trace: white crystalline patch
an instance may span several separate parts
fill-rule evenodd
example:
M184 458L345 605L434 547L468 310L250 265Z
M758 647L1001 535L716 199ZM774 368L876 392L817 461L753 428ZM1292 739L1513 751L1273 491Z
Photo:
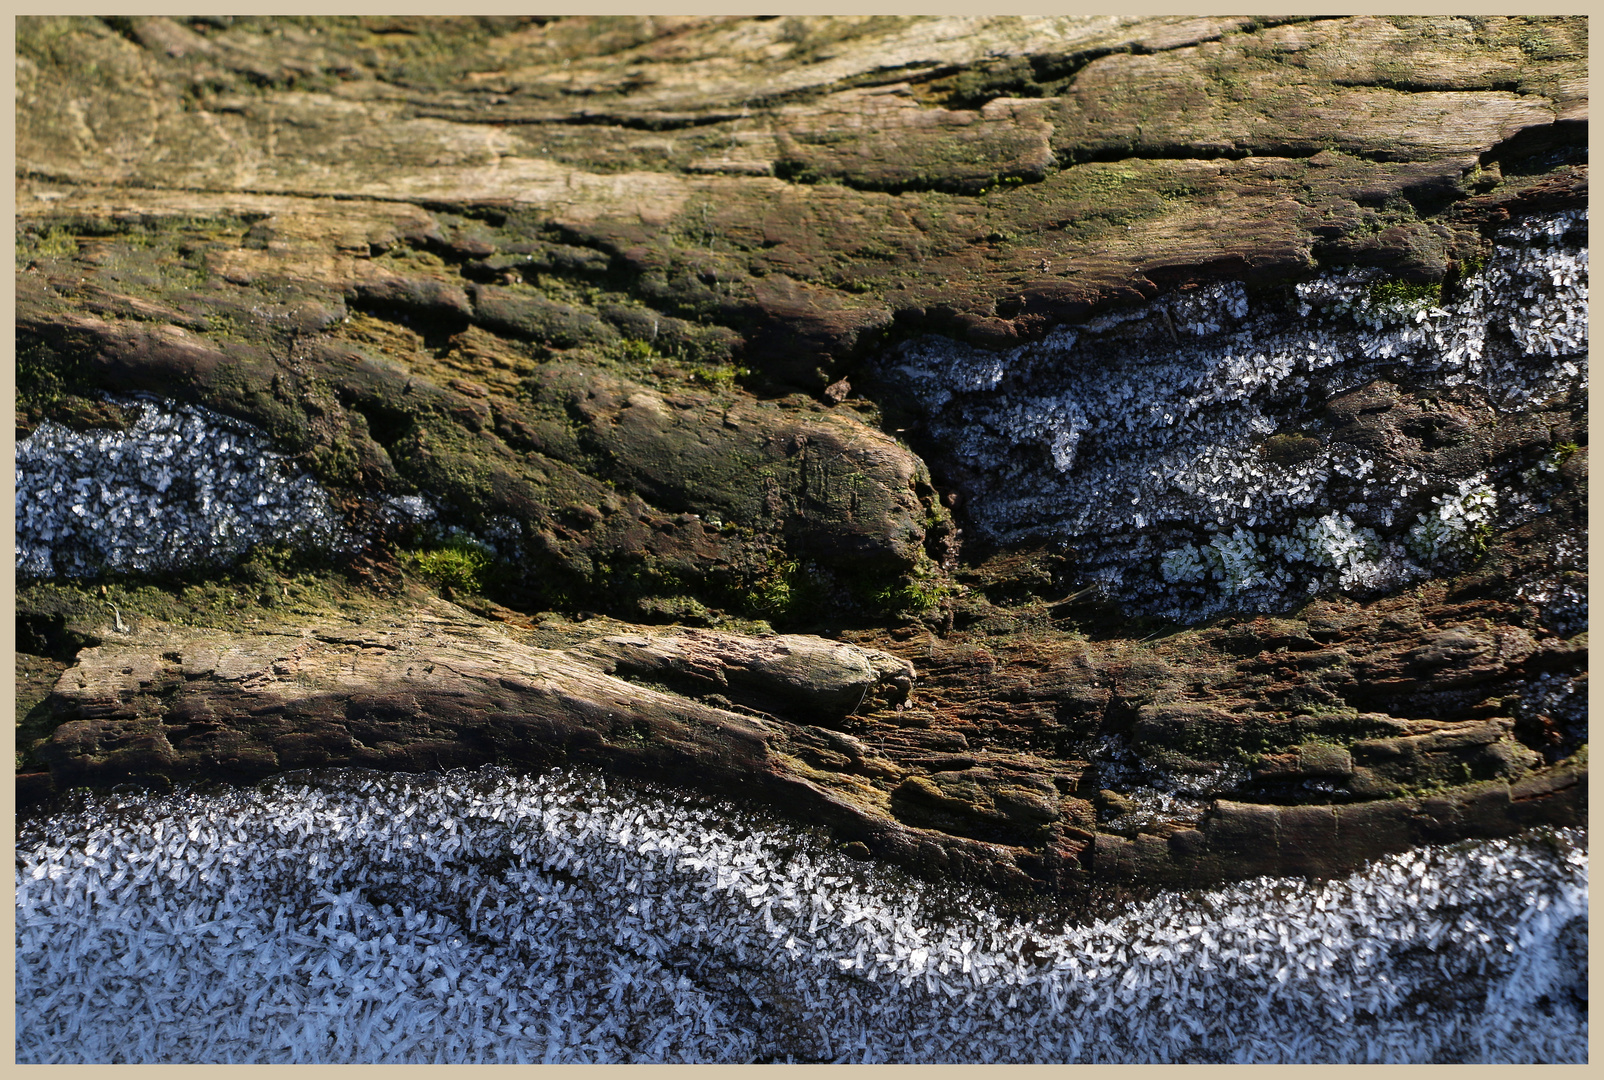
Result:
M17 572L28 577L83 576L106 571L150 571L226 561L261 542L285 542L298 547L334 547L343 540L338 515L322 487L268 448L265 438L248 426L201 408L164 401L128 401L138 417L126 431L76 432L50 421L41 425L18 445L16 457Z
M1273 609L1319 588L1395 589L1456 554L1492 515L1489 501L1411 535L1422 502L1460 499L1467 493L1443 488L1445 479L1375 461L1355 448L1325 442L1295 464L1261 455L1259 443L1279 430L1300 428L1330 398L1379 378L1427 386L1479 385L1502 411L1515 411L1587 384L1587 250L1574 242L1587 220L1585 210L1519 222L1499 232L1488 265L1447 304L1384 298L1375 271L1335 272L1298 285L1289 307L1254 304L1240 283L1227 283L1178 292L1007 351L993 352L934 336L904 343L887 363L887 377L901 381L927 412L930 434L970 471L987 479L968 493L968 514L976 530L1004 543L1042 536L1064 540L1087 577L1107 583L1125 600L1169 617L1197 619L1228 606ZM1291 530L1339 520L1365 543L1336 552L1296 537L1314 557L1283 571L1254 569ZM1235 570L1194 565L1210 547ZM1535 512L1501 489L1495 502L1513 512ZM1235 539L1245 533L1267 536L1254 553ZM1347 493L1342 503L1331 492L1338 481Z
M346 772L218 796L108 798L21 831L17 868L17 1055L22 1062L67 1061L1219 1061L1581 1061L1586 1059L1586 858L1582 833L1414 851L1328 884L1262 880L1191 896L1165 895L1115 918L1057 930L1002 920L979 897L915 883L842 859L795 830L747 821L735 809L558 773L535 780L484 770L418 778Z
M1417 522L1410 530L1407 543L1412 553L1425 560L1435 560L1444 552L1467 548L1474 544L1479 530L1487 528L1496 513L1497 494L1486 482L1486 474L1479 474L1459 482L1457 492L1434 498L1432 511L1417 516Z

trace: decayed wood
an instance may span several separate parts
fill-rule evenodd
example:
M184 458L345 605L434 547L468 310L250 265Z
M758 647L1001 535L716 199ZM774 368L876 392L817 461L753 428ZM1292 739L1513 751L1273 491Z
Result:
M441 600L378 624L348 622L306 626L299 633L237 634L141 623L114 641L86 649L61 676L49 701L61 722L39 753L58 788L219 778L249 780L292 769L351 766L419 771L499 762L530 766L578 763L743 798L761 798L910 869L1009 887L1069 887L1096 878L1196 883L1279 869L1324 874L1411 844L1502 834L1531 824L1573 824L1586 816L1585 767L1572 761L1519 781L1486 783L1427 798L1391 799L1340 807L1269 807L1224 802L1197 827L1130 839L1097 830L1088 801L1063 791L1050 763L1024 755L975 754L891 761L857 738L816 726L823 707L877 691L905 697L914 666L886 654L800 635L760 637L692 632L616 632L567 650L536 647ZM759 718L617 677L607 671L678 677L710 689L753 689L786 717ZM1468 740L1491 744L1498 731Z
M153 18L25 20L19 29L18 328L50 385L27 401L18 425L104 423L103 393L168 395L257 425L335 492L360 532L381 496L427 491L450 521L516 520L531 540L528 575L563 587L500 600L534 611L596 609L636 621L721 622L797 568L847 571L816 594L857 597L839 640L611 624L549 648L417 594L373 600L373 618L270 618L271 629L189 630L136 607L41 591L25 616L72 643L33 645L67 666L34 729L44 740L18 784L25 800L81 784L256 778L280 770L342 764L402 769L575 761L751 797L927 873L1064 884L1092 875L1187 881L1284 871L1331 872L1383 850L1585 818L1585 756L1542 768L1533 757L1575 743L1563 717L1513 715L1521 689L1558 674L1585 697L1585 641L1537 629L1522 591L1585 527L1585 405L1571 400L1509 418L1429 388L1372 384L1326 403L1338 436L1431 473L1568 446L1561 496L1463 577L1361 604L1323 598L1284 619L1244 620L1148 640L1149 627L1066 633L1050 552L962 552L957 531L971 478L955 455L921 444L870 362L898 337L929 332L1005 348L1156 293L1222 280L1276 284L1355 263L1415 282L1453 281L1486 258L1490 229L1511 216L1587 203L1585 20L1144 18L656 19L394 25L426 34L435 49L399 62L401 33ZM1193 827L1102 828L1122 797L1099 781L1085 742L1107 733L1152 760L1248 754L1265 782L1343 779L1346 807L1218 803ZM922 626L861 601L935 583L945 592ZM1472 766L1496 778L1417 798ZM640 595L611 596L629 567ZM394 556L377 540L363 574ZM1322 720L1285 703L1332 705ZM58 668L30 666L30 688Z
M309 625L298 633L233 634L143 623L123 639L86 649L58 682L49 702L61 721L38 756L49 763L56 788L221 778L246 781L286 770L346 766L422 771L499 762L536 767L573 763L692 786L713 793L778 802L789 812L916 870L936 865L991 884L1021 885L1031 880L1018 861L1040 862L1024 850L906 826L887 811L887 796L864 777L900 777L901 771L852 737L807 724L823 706L863 697L881 686L891 695L906 695L914 669L886 654L803 636L702 635L674 650L671 635L623 634L572 652L531 646L441 600L384 623ZM788 720L755 718L616 677L601 670L656 639L659 660L691 658L708 684L767 687L788 697Z
M880 686L892 703L905 702L914 682L913 664L882 651L832 643L810 635L780 635L761 637L695 630L608 636L572 651L575 656L599 663L606 671L635 677L679 679L740 698L757 707L768 707L794 716L816 714L823 720L833 720L857 711Z

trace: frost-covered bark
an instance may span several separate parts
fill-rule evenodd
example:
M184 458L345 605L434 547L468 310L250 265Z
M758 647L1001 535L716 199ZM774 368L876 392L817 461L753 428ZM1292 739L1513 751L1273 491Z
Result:
M1326 883L1265 878L1212 892L1165 896L1115 916L1070 927L1007 920L981 896L899 880L851 862L791 828L751 822L736 807L686 801L557 772L534 782L480 771L413 781L336 773L237 795L96 800L21 837L18 865L18 1057L20 1061L485 1062L849 1061L854 1062L1577 1062L1587 1058L1586 858L1577 832L1407 853Z
M1068 898L1116 882L1202 884L1258 872L1342 873L1381 853L1586 817L1586 20L1548 17L1020 18L976 17L812 19L25 18L18 24L19 797L43 804L73 785L236 779L334 761L404 769L578 755L611 769L652 757L671 780L752 795L809 820L831 806L834 841L920 871ZM291 683L304 656L368 651L360 626L406 628L420 610L443 614L476 664L469 695L415 642L405 695L330 670L293 716L202 665L191 681L171 659L209 637L259 661L250 688ZM491 705L514 698L487 655L619 657L620 641L649 642L601 693L558 699L546 736L510 745ZM713 735L658 755L656 707L785 726L758 791L718 764L739 749ZM809 662L754 693L735 674L787 635L809 635ZM708 668L699 649L709 641L769 642Z
M17 454L17 572L27 578L94 575L111 572L175 570L234 561L253 545L278 543L323 550L339 546L342 528L327 493L311 477L299 472L254 429L204 409L165 401L116 402L134 414L126 429L80 433L47 421L19 443Z
M931 337L908 342L887 362L886 379L915 393L927 414L937 454L971 475L967 517L988 538L1008 544L1032 537L1059 540L1091 579L1135 608L1189 621L1227 610L1282 610L1328 588L1363 596L1392 591L1464 562L1495 528L1509 530L1543 511L1544 480L1556 465L1486 455L1473 473L1422 468L1380 446L1353 442L1325 411L1330 400L1381 378L1415 391L1465 387L1484 408L1509 415L1586 390L1587 263L1585 210L1522 220L1497 232L1488 265L1452 290L1402 288L1378 270L1330 273L1251 297L1239 282L1177 292L1000 353Z

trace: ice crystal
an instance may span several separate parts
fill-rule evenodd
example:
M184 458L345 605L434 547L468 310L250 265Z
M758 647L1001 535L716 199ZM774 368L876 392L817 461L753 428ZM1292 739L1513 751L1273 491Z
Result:
M906 342L885 362L885 375L921 403L934 441L979 481L966 493L968 518L978 532L1005 543L1036 536L1060 539L1088 575L1137 608L1190 620L1230 607L1271 610L1326 587L1367 591L1399 586L1469 552L1498 507L1524 505L1500 489L1517 478L1482 476L1496 497L1467 500L1466 476L1430 475L1330 438L1302 437L1296 455L1262 455L1259 448L1275 433L1304 430L1329 399L1381 377L1417 387L1479 386L1500 410L1514 413L1586 385L1587 313L1585 210L1514 222L1498 233L1488 266L1448 300L1388 288L1376 271L1346 269L1296 285L1289 305L1252 300L1241 284L1229 282L1177 292L1010 350L992 352L934 336ZM1433 505L1441 523L1416 532L1416 515ZM1462 518L1439 516L1451 502L1463 510Z
M28 577L85 576L107 571L154 571L234 559L255 543L278 542L300 547L332 548L344 541L339 517L324 489L272 448L256 429L206 409L166 400L123 400L136 417L127 430L74 431L53 422L44 422L19 444L16 452L17 572Z
M348 772L279 780L253 792L92 798L81 811L24 826L17 846L17 1059L24 1062L900 1061L904 1062L1585 1061L1587 863L1580 832L1410 852L1325 884L1265 879L1201 893L1162 895L1117 917L1059 928L1000 918L979 896L905 880L841 858L805 833L748 819L737 809L569 773L527 778L486 770L417 777Z

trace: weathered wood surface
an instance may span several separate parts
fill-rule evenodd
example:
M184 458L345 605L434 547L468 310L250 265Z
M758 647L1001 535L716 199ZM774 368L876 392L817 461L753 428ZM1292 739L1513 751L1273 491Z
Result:
M1165 629L1099 602L1070 559L1045 542L985 546L965 537L967 501L989 478L925 432L918 409L884 377L888 349L923 333L1003 349L1158 296L1225 280L1268 289L1341 268L1378 269L1403 286L1453 286L1481 266L1501 222L1586 205L1586 20L1537 18L970 18L22 19L18 35L18 429L118 430L134 414L103 395L155 394L253 424L326 488L359 544L331 569L259 553L239 567L24 583L19 600L19 791L26 800L84 783L228 778L335 763L416 769L482 762L580 760L754 797L919 870L1064 887L1099 875L1194 881L1281 870L1331 872L1384 849L1585 818L1585 638L1542 614L1550 596L1585 594L1586 418L1582 394L1502 413L1489 388L1422 385L1406 370L1319 404L1322 436L1432 478L1545 467L1546 513L1489 538L1481 560L1389 596L1321 595L1299 610ZM470 534L521 537L487 576L453 585L423 570L431 539L385 518L387 500L420 494ZM1146 769L1242 769L1255 802L1208 798L1171 821L1130 809ZM1126 773L1093 754L1106 736L1134 754ZM1298 454L1296 433L1263 452Z

